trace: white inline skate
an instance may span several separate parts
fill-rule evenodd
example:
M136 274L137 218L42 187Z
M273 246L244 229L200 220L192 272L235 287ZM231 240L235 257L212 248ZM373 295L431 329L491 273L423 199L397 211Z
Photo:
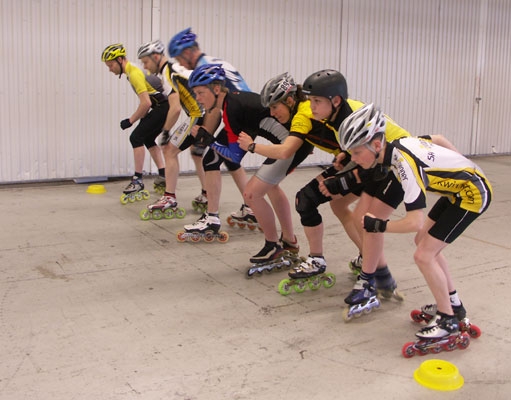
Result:
M194 242L198 242L202 239L206 242L210 243L216 239L222 243L226 243L230 236L225 232L220 230L221 225L220 220L217 216L212 216L207 214L203 214L198 221L193 224L184 226L185 231L181 231L177 233L177 241L182 242L189 241Z

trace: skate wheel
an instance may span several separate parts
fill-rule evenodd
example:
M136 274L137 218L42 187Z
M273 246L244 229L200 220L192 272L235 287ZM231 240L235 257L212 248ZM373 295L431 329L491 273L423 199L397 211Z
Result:
M293 285L293 289L298 293L302 293L306 290L307 286L307 283L303 280L299 280L298 282Z
M223 232L219 232L219 236L217 236L217 240L221 243L226 243L229 239L229 234L227 232L221 231Z
M175 214L176 218L181 219L183 219L186 215L186 210L183 208L178 208L177 210L176 208Z
M172 209L168 209L163 212L163 216L167 219L172 219L174 216L174 211Z
M142 201L143 197L142 193L141 192L137 192L134 197L136 197L134 198L138 201Z
M424 356L428 354L429 353L429 349L426 348L422 349L418 348L420 349L417 349L417 354L420 356Z
M135 197L133 196L128 196L128 202L133 203L135 202Z
M332 273L328 273L324 275L323 284L324 287L326 288L330 288L334 286L336 282L336 278L334 274Z
M455 350L457 346L455 342L450 340L450 341L446 342L448 343L443 344L443 348L444 350L449 352Z
M177 241L182 243L183 242L187 241L186 240L185 232L183 231L179 231L177 234Z
M126 205L128 202L128 196L124 194L122 194L120 200L121 204Z
M141 219L145 221L149 220L150 218L151 213L150 212L148 209L143 209L142 211L141 209L140 215L139 213Z
M395 288L392 294L392 295L396 300L400 301L404 301L404 295L396 289Z
M230 216L228 217L227 218L227 222L229 226L234 227L236 223L234 222L232 217Z
M290 294L291 288L291 282L289 279L285 279L281 281L278 286L278 291L280 294L285 296Z
M461 336L461 338L459 342L458 340L457 347L460 349L464 349L468 347L470 343L470 337L468 334L464 333Z
M152 218L155 220L160 220L163 216L163 212L162 214L161 210L153 210L152 214Z
M214 241L215 239L215 237L213 233L211 232L206 232L203 238L205 242L207 242L209 243Z
M443 350L443 346L440 345L430 348L430 353L434 354L438 354L439 353Z
M150 198L150 193L147 191L145 190L140 193L142 193L142 197L145 201L146 200Z
M478 338L481 336L481 332L480 328L475 325L469 325L469 329L467 331L471 338Z
M247 224L241 223L237 223L238 227L242 229L244 229L246 225Z
M405 358L410 358L414 356L416 352L414 345L416 343L412 342L409 342L405 344L402 349L402 353Z
M250 224L248 226L249 230L254 231L257 227L257 226Z
M425 319L422 318L422 312L419 310L412 310L410 314L411 318L414 322L420 323L421 322Z
M320 279L315 279L317 280L313 280L309 281L308 285L311 290L314 291L318 290L321 287L322 283Z
M193 233L190 238L191 241L194 242L199 242L201 238L201 236L199 234L195 233Z

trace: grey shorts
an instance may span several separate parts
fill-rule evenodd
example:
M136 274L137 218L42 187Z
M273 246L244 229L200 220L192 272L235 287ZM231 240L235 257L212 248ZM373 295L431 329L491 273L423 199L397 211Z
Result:
M290 167L293 161L293 156L288 159L280 159L268 164L263 164L254 175L264 182L273 185L279 184L287 175Z

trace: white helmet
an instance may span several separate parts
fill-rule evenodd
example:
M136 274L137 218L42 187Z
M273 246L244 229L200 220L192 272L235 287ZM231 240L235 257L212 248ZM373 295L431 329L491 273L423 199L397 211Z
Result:
M377 135L385 133L386 125L386 118L383 112L378 109L371 103L362 107L351 114L342 122L336 135L341 148L344 150L349 150L362 145L367 144Z
M141 46L138 50L138 57L139 59L145 56L149 56L156 53L157 54L163 54L165 50L165 46L161 40L157 40L145 44Z
M261 102L264 108L269 106L283 101L290 95L297 92L297 86L292 76L287 72L286 72L269 80L264 86L261 92Z

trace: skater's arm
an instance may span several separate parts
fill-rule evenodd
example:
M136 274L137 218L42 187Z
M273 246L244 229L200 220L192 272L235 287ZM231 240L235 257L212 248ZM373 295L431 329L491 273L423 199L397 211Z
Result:
M406 233L417 232L422 228L424 221L424 215L422 209L418 209L416 210L408 211L403 219L395 220L382 220L367 212L362 218L361 222L363 227L367 232L374 233L382 232L395 233Z
M181 109L179 94L176 92L172 92L168 97L169 106L169 110L166 119L163 130L170 131L177 121L180 115Z
M133 114L129 119L130 123L133 124L140 119L147 115L151 107L151 101L149 95L147 91L145 91L138 94L139 100L139 105L136 110Z
M258 143L255 145L254 152L268 158L277 159L287 159L294 155L303 143L303 140L295 136L288 136L283 143L269 145ZM253 143L253 139L248 134L241 132L238 139L238 143L243 150L247 151L250 144Z

